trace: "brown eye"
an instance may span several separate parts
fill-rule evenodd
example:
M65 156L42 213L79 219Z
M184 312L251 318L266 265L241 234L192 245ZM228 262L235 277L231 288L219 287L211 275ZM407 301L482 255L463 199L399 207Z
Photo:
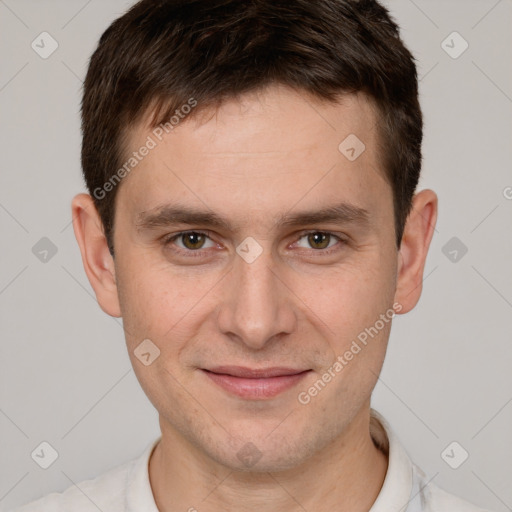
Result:
M163 243L167 251L169 251L178 256L203 258L207 255L212 256L210 249L218 248L218 246L211 237L209 231L184 231L179 233L173 234L163 238Z
M206 236L200 233L196 232L188 232L181 235L180 237L184 247L188 249L193 250L201 249L205 242Z
M308 242L313 249L326 249L329 245L331 235L328 233L319 232L315 232L307 235Z
M346 244L346 241L343 237L328 231L320 231L307 231L302 233L297 242L295 242L294 246L303 250L306 249L310 256L316 255L317 256L326 256L342 250Z

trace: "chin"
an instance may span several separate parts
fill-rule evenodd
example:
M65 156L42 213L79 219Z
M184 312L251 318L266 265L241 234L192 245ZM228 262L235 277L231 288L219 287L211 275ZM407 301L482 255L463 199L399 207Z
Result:
M298 466L314 454L321 444L320 439L307 438L303 433L296 430L292 432L283 430L279 434L275 431L271 433L276 424L271 428L254 429L254 425L244 436L238 429L236 438L230 440L222 449L220 443L215 446L205 447L216 461L234 471L241 472L263 473L285 471Z

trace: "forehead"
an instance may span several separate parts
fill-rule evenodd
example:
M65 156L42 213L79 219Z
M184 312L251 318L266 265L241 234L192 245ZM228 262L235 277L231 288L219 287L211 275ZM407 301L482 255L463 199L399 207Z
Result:
M377 108L373 100L363 93L340 95L335 102L327 102L304 92L280 85L273 85L239 97L225 100L216 107L197 105L191 108L185 103L175 111L176 115L172 115L158 126L149 126L151 111L131 130L128 139L131 146L136 146L138 141L148 133L153 133L160 143L161 134L166 142L181 135L189 137L190 142L198 140L202 146L208 137L208 150L219 154L245 151L246 154L271 152L282 149L303 151L317 144L318 140L312 136L316 135L331 141L336 141L345 134L357 133L371 146L376 132ZM236 148L231 146L231 142L237 142ZM280 143L286 143L285 147L280 147ZM306 136L309 141L305 140L300 136ZM228 149L224 146L228 141ZM279 133L279 139L274 138ZM248 132L251 138L247 138Z
M125 154L127 158L150 141L152 147L123 181L119 195L124 197L139 213L174 199L184 200L219 211L237 207L238 216L267 212L276 216L300 201L303 207L347 200L364 208L385 191L391 196L391 190L379 165L376 110L373 104L362 94L342 96L337 103L321 101L304 93L277 86L226 101L216 108L201 109L189 116L176 117L169 130L149 126L146 118L129 132Z

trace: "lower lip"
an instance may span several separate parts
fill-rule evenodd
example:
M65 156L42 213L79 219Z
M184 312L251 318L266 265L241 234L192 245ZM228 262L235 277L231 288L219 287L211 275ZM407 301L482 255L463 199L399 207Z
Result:
M265 378L242 378L224 374L218 374L204 370L203 371L208 377L225 390L244 399L251 399L255 400L271 398L291 388L304 378L310 371L305 371L297 374Z

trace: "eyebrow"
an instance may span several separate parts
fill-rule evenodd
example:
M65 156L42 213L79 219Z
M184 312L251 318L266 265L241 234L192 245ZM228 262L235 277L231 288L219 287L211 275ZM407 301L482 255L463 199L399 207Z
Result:
M237 230L230 221L209 210L199 210L189 206L168 204L146 211L140 212L136 218L136 226L138 230L146 230L180 224L191 225L199 225L211 228L223 229L232 232ZM276 226L290 227L331 222L339 224L358 224L366 227L370 222L369 210L344 202L337 204L329 206L316 210L303 211L295 213L286 213L277 217L275 221Z

